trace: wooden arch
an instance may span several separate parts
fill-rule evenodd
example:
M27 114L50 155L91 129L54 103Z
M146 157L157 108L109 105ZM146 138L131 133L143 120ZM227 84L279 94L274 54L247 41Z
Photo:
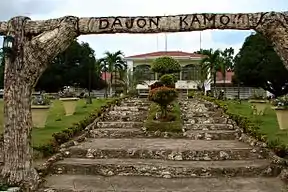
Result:
M11 184L17 184L22 183L27 191L33 189L37 186L39 177L32 165L32 152L30 144L32 122L30 105L32 89L40 76L54 57L67 48L74 38L80 35L93 34L122 33L151 33L196 31L210 29L226 29L247 30L252 29L262 34L266 37L271 40L276 51L283 61L288 70L288 12L258 12L260 13L214 14L203 13L197 14L158 16L116 17L102 17L80 18L72 16L68 16L56 19L52 19L39 21L34 21L27 17L15 17L6 22L0 22L0 35L10 35L15 38L14 51L14 57L5 57L4 98L4 120L5 124L4 141L4 166L2 172L2 176Z

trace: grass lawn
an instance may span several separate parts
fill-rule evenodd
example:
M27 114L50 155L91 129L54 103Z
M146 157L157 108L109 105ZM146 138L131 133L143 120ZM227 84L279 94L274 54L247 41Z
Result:
M160 111L160 107L155 103L152 103L149 110L149 114L145 123L145 127L147 128L147 131L151 131L170 132L182 132L181 114L180 107L178 102L174 102L173 105L173 107L171 112L168 112L168 116L172 116L171 115L175 117L175 120L173 121L166 122L162 122L154 120L156 113Z
M260 130L263 134L267 135L268 139L279 139L281 143L288 144L288 130L280 130L278 124L276 115L275 110L271 109L270 104L267 108L264 115L262 116L257 116L252 114L251 104L243 100L241 104L240 104L234 101L225 101L225 102L228 106L228 111L233 113L242 115L248 118L255 123L259 124Z
M65 113L64 108L60 100L54 100L53 103L52 107L50 109L48 117L45 128L33 128L32 133L32 135L33 145L36 146L47 143L52 137L52 133L58 132L80 121L90 114L92 112L106 103L110 99L95 99L93 100L93 104L89 105L86 105L86 101L84 99L80 99L82 100L79 100L77 105L75 114L71 116L65 116ZM1 100L0 103L0 130L2 133L3 129L3 100Z

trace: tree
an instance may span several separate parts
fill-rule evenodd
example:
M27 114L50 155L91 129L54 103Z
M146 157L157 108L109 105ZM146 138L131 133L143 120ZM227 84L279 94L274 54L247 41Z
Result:
M215 50L211 49L207 50L202 49L196 53L199 53L204 55L207 57L204 57L201 61L201 63L202 67L200 68L207 70L206 72L202 72L205 74L206 73L211 73L212 75L214 87L214 93L216 90L216 76L218 71L220 71L223 60L221 56L221 52L219 49Z
M288 72L285 68L279 56L276 54L270 41L268 41L265 37L258 33L248 36L238 54L235 56L235 76L238 82L242 82L244 86L259 87L270 92L276 96L280 96L288 93Z
M0 49L0 79L1 77L0 82L0 87L1 89L4 88L4 73L5 63L3 51L4 50Z
M79 44L75 39L70 46L63 52L58 55L50 64L47 69L42 75L36 85L36 90L44 90L47 92L56 92L64 86L69 85L77 85L83 88L87 88L87 89L91 86L92 89L100 89L105 87L105 83L100 76L100 72L96 70L96 61L94 55L94 50L90 47L88 43L81 42L83 43ZM90 58L91 54L93 56Z
M101 59L97 59L96 62L96 67L97 65L96 70L98 70L100 73L102 78L102 73L104 73L104 80L106 84L107 84L107 78L108 66L107 61L103 58L99 58ZM104 97L107 98L107 85L105 87L105 93Z
M175 88L175 82L177 81L174 76L173 73L180 72L181 68L179 62L171 57L165 56L163 56L155 59L152 64L151 69L154 73L158 73L159 75L159 80L161 81L156 81L155 83L150 86L150 89L148 99L156 103L160 106L161 110L161 114L160 118L164 119L162 120L167 120L168 115L167 110L168 105L176 99L178 95L178 93Z
M105 57L103 58L106 62L108 66L108 71L111 75L111 77L109 85L109 89L110 95L112 94L112 90L113 78L117 79L116 78L116 75L119 70L125 70L127 69L127 65L123 58L124 55L122 51L118 50L120 51L118 51L114 53L108 52L108 51L104 53L105 55ZM113 74L114 72L114 76Z
M221 59L220 70L224 80L224 88L226 84L226 75L227 69L233 70L234 64L233 66L234 62L233 64L234 56L234 50L231 46L230 48L226 48L225 50L221 52Z

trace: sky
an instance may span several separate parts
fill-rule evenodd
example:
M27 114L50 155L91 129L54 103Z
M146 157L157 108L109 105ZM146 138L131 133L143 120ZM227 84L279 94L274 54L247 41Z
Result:
M29 17L33 20L38 20L62 17L66 15L72 15L80 17L119 16L149 16L200 13L237 13L269 11L288 11L288 7L287 0L200 0L106 0L8 0L0 0L0 21L6 21L15 16L20 15L24 15ZM158 51L164 51L165 47L165 34L123 34L91 35L81 36L77 39L80 41L88 42L95 52L97 58L102 57L105 51L114 52L122 50L126 56ZM250 35L252 31L226 30L207 30L201 32L201 47L205 49L213 48L214 49L224 49L232 46L236 52L240 49L246 37ZM183 33L171 33L167 34L167 51L178 51L193 52L199 50L200 46L200 32L187 32ZM2 44L2 36L0 42Z

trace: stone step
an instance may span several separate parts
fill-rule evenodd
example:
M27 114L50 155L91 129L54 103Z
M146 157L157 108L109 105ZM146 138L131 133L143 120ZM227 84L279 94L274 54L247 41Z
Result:
M174 139L154 138L147 139L141 138L136 138L130 139L126 138L116 139L99 138L95 139L90 139L76 146L70 147L66 153L67 157L82 158L125 158L158 159L181 160L233 160L256 159L265 157L266 154L259 155L256 150L246 144L235 140L213 140L209 141L203 140Z
M237 139L237 132L232 130L196 130L189 130L184 133L184 136L195 140L233 140Z
M113 115L107 114L106 116L105 114L104 120L107 121L115 121L120 122L137 121L143 121L147 119L147 116L143 114L141 115L135 115L131 114L127 115L126 114L120 115Z
M236 138L237 133L235 131L225 130L210 130L206 131L196 130L188 130L187 132L181 133L172 133L150 132L144 133L144 131L138 128L95 128L97 129L90 130L89 138L146 138L179 138L183 138L197 140L235 140Z
M111 177L84 175L53 175L48 177L47 178L44 187L48 192L47 188L55 192L100 192L138 192L282 192L287 191L287 186L280 180L276 178L261 177L249 178L236 177L230 178L176 178L170 179L139 176L135 177L131 176L115 176ZM43 189L39 192L43 192L46 190Z
M193 117L188 117L189 115L184 114L183 120L187 122L187 123L194 124L216 124L214 123L219 124L226 124L228 123L228 119L224 117L213 117L215 118L209 117L195 117L191 116Z
M54 164L52 170L54 174L72 174L112 176L116 175L133 176L146 176L170 178L197 177L220 177L225 176L234 177L241 176L245 177L260 176L278 176L282 170L278 166L272 165L266 160L248 160L228 161L230 160L222 161L183 161L175 163L175 161L160 160L152 159L89 159L67 158Z
M104 121L102 122L97 122L97 127L102 128L141 128L143 126L143 122L130 122L132 121L127 122L109 121Z
M145 102L143 103L139 102L141 103L137 102L133 103L135 102L124 102L126 103L121 103L121 106L140 106L147 107L151 105L152 104L147 102L146 104Z
M183 126L183 129L186 130L234 130L234 126L231 124L189 124L185 123Z
M137 128L129 128L131 129L123 128L99 128L97 129L91 130L89 136L92 138L141 138L145 137L145 135L144 133L141 129Z
M190 115L187 115L187 117L195 118L196 117L213 117L211 118L218 117L223 117L223 114L220 112L209 111L205 111L203 112L185 112Z
M148 111L149 107L139 106L124 106L120 105L122 106L116 106L112 109L115 111L129 111L133 112L144 111Z

